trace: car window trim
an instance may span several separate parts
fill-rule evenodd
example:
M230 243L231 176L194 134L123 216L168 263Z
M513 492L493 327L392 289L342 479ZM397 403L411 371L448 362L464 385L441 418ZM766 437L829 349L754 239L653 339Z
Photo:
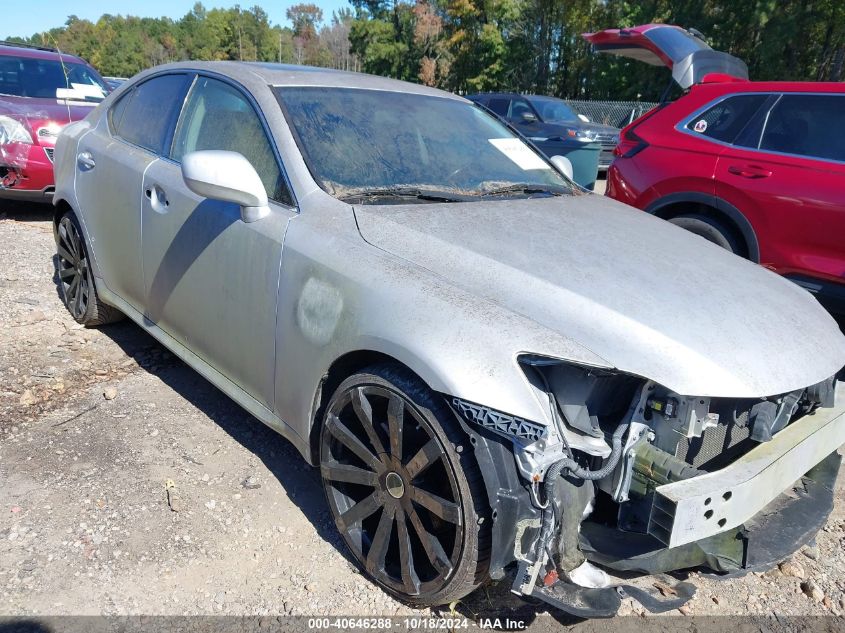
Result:
M134 98L134 94L138 87L154 79L165 76L176 75L184 75L183 90L187 84L187 78L194 72L186 69L181 69L176 71L170 70L153 74L134 84L109 106L106 117L109 130L111 137L131 147L139 149L159 158L166 158L160 153L151 149L132 142L120 135L118 131L113 129L111 113L117 102L125 98ZM167 125L164 138L163 146L169 146L168 141L172 142L172 137L175 130L175 124L178 119L178 115L181 109L172 114L166 125ZM185 92L186 96L190 87L189 85Z
M780 99L782 95L770 94L758 109L749 119L730 144L735 147L743 147L747 149L759 150L759 146L772 109L776 105ZM763 120L756 146L747 146L736 143L745 133L754 122L761 116Z
M839 165L845 165L845 161L795 153L781 152L759 148L763 136L765 132L769 114L782 97L789 95L816 96L832 96L845 99L845 94L834 92L793 91L740 91L720 96L699 108L675 125L675 130L679 132L700 140L720 145L726 148L732 148L774 156L796 158ZM726 99L745 94L772 95L779 97L769 108L757 148L738 145L717 140L689 130L686 126L694 119ZM766 107L765 103L760 107Z
M189 97L195 88L199 77L205 77L223 82L230 86L242 95L253 109L258 118L275 159L276 163L293 204L289 205L285 202L268 197L272 201L283 207L294 210L298 214L300 210L297 198L285 168L283 160L263 111L258 103L248 89L238 82L227 76L206 70L195 70L193 82L187 91L175 123L166 156L161 156L162 159L181 166L181 161L176 161L171 157L175 140L177 127L181 124L185 109ZM272 92L272 87L268 87Z

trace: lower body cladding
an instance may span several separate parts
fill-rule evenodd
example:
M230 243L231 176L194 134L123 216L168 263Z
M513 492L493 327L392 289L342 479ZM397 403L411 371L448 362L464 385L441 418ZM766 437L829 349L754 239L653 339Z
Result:
M681 607L695 592L693 584L662 575L694 569L730 576L770 568L810 541L824 524L833 507L833 491L841 459L836 451L845 441L845 384L829 380L802 391L756 400L700 399L677 396L650 382L633 387L633 402L602 436L609 438L609 451L600 456L584 454L570 441L556 454L553 430L540 440L534 424L455 399L451 402L470 440L484 477L493 520L490 574L493 579L503 579L506 567L517 564L513 592L538 598L562 610L581 617L610 617L616 614L623 597L630 596L654 613ZM558 388L552 375L544 382L565 441L571 424L595 425L594 437L607 424L609 411L595 405L596 389Z

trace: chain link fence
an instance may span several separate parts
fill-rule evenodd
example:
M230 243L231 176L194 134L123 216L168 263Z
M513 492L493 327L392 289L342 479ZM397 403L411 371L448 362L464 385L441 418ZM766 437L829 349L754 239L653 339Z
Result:
M566 100L567 104L578 112L588 117L591 121L621 128L658 105L653 102L629 101L600 101Z

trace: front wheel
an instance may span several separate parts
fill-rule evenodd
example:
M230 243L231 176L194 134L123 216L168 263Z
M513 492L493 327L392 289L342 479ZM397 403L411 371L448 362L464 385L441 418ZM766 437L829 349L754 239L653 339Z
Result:
M351 376L338 387L327 406L321 434L320 462L323 485L336 525L357 562L373 580L400 599L417 606L446 604L471 593L486 576L489 551L488 521L480 520L489 513L481 477L465 437L455 428L454 415L444 402L406 369L391 365L379 365Z

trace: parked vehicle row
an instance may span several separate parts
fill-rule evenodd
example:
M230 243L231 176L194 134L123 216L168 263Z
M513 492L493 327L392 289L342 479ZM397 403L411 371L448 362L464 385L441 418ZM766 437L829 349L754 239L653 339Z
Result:
M845 362L845 335L811 296L787 280L667 222L582 190L564 175L566 160L550 159L495 116L462 97L430 88L362 74L270 64L188 62L152 68L123 84L84 119L65 127L56 146L55 230L62 297L77 322L98 326L126 315L250 412L288 438L320 473L333 521L363 572L391 594L417 606L453 602L488 580L514 574L513 590L581 616L611 616L627 594L655 612L676 608L691 597L695 587L681 582L664 592L609 576L605 570L646 575L694 567L730 574L771 566L811 539L829 514L845 431L845 388L833 378Z
M54 192L53 160L56 138L65 124L84 118L109 92L110 88L94 69L82 59L50 49L0 44L0 198L49 202Z

